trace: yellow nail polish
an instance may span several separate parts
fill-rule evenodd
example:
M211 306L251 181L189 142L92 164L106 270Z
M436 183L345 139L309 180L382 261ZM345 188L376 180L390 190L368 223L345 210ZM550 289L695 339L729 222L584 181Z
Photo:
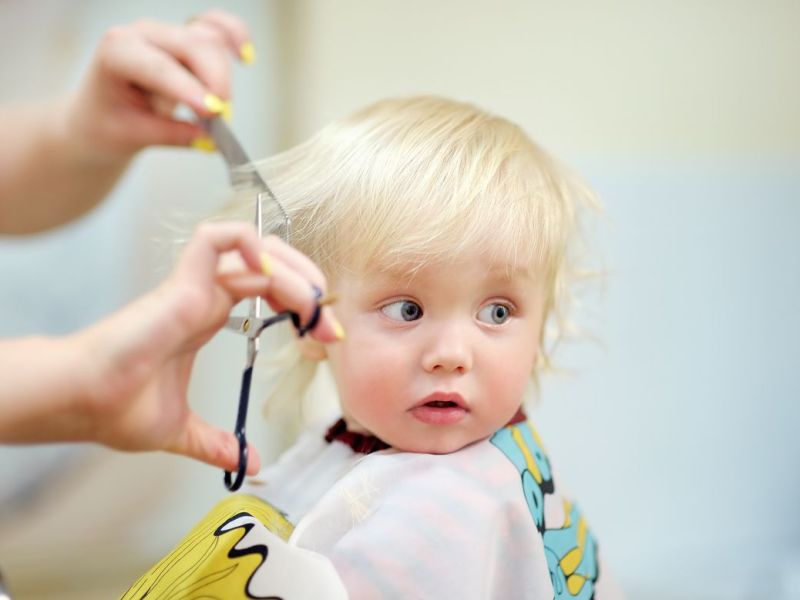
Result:
M266 252L261 252L260 257L261 265L263 273L268 276L272 274L272 265L271 260L269 256Z
M222 118L227 122L230 122L232 118L232 103L229 101L223 101L223 107L221 113Z
M210 137L204 136L194 139L191 144L191 147L199 151L211 153L216 151L216 147L213 140Z
M205 95L203 102L208 111L214 114L219 114L223 112L224 108L225 102L215 95L210 93Z
M332 322L335 335L337 340L341 341L346 338L346 334L343 327L339 321L334 317L332 317Z
M243 63L247 65L252 65L255 60L255 51L254 47L252 43L248 41L242 44L240 48L240 57Z

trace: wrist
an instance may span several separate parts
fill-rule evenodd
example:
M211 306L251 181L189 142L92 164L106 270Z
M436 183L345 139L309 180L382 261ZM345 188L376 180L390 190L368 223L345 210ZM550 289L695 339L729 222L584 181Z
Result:
M76 441L95 441L98 409L98 392L102 378L102 369L103 361L99 346L93 342L92 328L60 338L56 338L51 341L55 361L54 370L59 372L59 376L66 391L62 398L63 405L61 411L69 425L69 430L65 432L65 439Z
M85 355L74 337L58 338L31 336L24 338L0 342L0 365L3 377L0 381L0 441L15 443L26 443L86 440L89 427L89 418L84 403L87 377Z

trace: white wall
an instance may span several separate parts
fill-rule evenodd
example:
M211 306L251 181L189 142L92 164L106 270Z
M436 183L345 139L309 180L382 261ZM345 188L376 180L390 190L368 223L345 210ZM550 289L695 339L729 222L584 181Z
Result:
M546 147L586 176L606 205L606 215L597 232L597 250L608 271L605 296L587 298L597 314L587 319L601 342L566 347L561 362L575 369L573 376L545 379L543 406L535 418L565 480L588 515L614 571L634 598L800 598L800 480L798 476L800 397L797 359L800 237L800 77L798 73L800 5L794 1L742 2L642 2L630 0L561 3L502 1L374 2L308 0L293 4L292 75L285 83L290 96L286 139L297 142L329 120L383 96L433 92L471 101L519 122Z

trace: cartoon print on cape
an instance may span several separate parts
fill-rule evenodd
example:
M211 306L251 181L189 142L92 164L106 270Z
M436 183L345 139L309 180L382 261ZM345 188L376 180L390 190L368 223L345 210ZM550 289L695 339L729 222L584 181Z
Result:
M245 495L232 495L221 502L194 528L175 549L146 573L122 596L122 600L243 600L247 599L282 600L320 596L341 599L346 598L346 593L333 567L324 557L287 544L294 527L277 509L261 499Z
M505 427L494 434L490 441L508 457L520 474L523 493L536 527L542 534L555 600L590 600L594 598L594 585L598 577L597 543L589 530L585 520L575 505L563 498L563 521L558 523L547 523L545 517L545 504L556 500L554 483L549 459L544 451L544 447L538 435L529 422L525 422Z

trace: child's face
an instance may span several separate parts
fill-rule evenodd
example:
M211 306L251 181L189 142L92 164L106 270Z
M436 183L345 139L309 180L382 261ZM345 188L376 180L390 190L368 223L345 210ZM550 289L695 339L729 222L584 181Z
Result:
M542 318L542 293L533 273L518 272L509 277L504 265L490 265L477 253L445 266L427 266L410 279L379 273L339 276L334 284L341 298L335 307L348 338L327 348L345 418L352 430L366 430L400 450L427 453L449 453L485 438L507 423L519 408L535 365Z

